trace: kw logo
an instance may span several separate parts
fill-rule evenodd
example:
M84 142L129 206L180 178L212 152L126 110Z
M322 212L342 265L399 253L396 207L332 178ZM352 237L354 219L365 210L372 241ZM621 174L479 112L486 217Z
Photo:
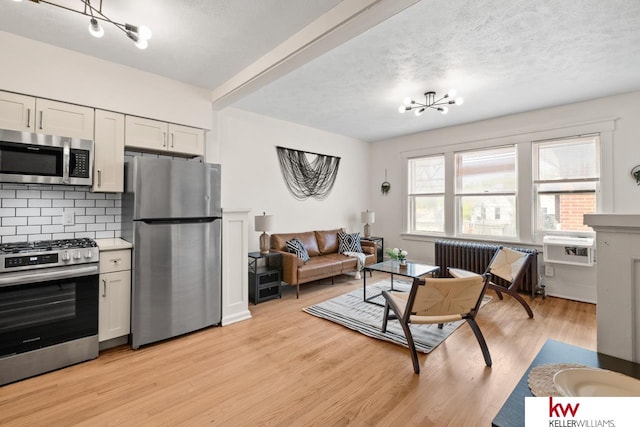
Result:
M559 403L553 404L553 399L550 395L549 400L549 417L567 417L568 413L573 417L575 417L577 413L580 403L576 403L575 407L569 403L565 405Z

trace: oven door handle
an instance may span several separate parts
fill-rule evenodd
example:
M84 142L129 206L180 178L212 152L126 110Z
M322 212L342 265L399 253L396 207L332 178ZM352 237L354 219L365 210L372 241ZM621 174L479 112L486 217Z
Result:
M0 277L0 287L5 287L26 284L65 279L92 275L96 275L99 273L99 269L98 265L94 265L90 266L67 266L60 268L53 268L48 271L42 272L19 272L2 274Z

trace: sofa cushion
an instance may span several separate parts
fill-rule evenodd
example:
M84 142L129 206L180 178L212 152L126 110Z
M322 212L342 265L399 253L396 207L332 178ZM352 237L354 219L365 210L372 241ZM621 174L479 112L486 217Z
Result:
M343 232L343 229L336 229L330 230L315 231L316 239L318 246L320 254L334 253L338 253L338 233Z
M300 282L305 282L310 280L308 279L315 279L323 277L329 277L341 274L342 270L342 264L341 260L328 258L325 256L319 256L317 257L311 257L309 261L305 265L298 268L298 278Z
M286 241L291 240L296 237L302 242L310 257L318 256L320 253L318 249L318 245L316 239L315 234L312 230L311 232L297 233L293 233L271 234L271 248L280 251L287 251L286 245Z
M339 246L338 251L339 253L350 252L362 252L362 248L361 246L359 232L349 234L341 232L338 235L338 242Z
M287 251L296 254L302 261L306 263L310 258L308 253L303 243L295 236L293 239L286 242Z

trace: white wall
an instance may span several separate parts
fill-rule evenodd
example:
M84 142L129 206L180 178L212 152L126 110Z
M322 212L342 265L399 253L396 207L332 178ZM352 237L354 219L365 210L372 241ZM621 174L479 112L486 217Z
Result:
M250 208L250 226L249 251L257 251L259 234L253 231L253 217L264 212L274 215L274 232L295 232L343 227L352 232L362 230L363 226L360 222L360 212L368 208L369 168L369 145L365 142L232 108L227 108L219 112L214 120L218 125L217 143L219 154L219 160L222 164L222 208ZM301 201L295 199L289 192L281 175L276 146L284 147L341 157L337 179L329 196L325 200L308 199Z
M410 258L430 262L434 260L433 239L412 239L402 236L402 204L404 200L404 181L402 153L434 146L441 146L487 140L568 127L605 119L615 119L615 129L613 133L613 170L607 168L602 172L611 175L601 177L614 190L605 212L640 213L640 189L629 174L633 166L640 164L640 91L558 107L540 110L405 136L372 144L371 163L373 179L369 188L371 206L376 213L375 235L385 236L386 247L399 246L409 250ZM586 301L595 302L596 268L555 265L555 274L553 278L542 277L548 294ZM384 180L385 168L392 187L387 197L381 194L380 185Z
M3 56L2 66L0 66L0 89L40 97L47 98L186 125L207 129L212 129L210 94L207 90L156 75L61 48L28 39L0 31L0 50Z

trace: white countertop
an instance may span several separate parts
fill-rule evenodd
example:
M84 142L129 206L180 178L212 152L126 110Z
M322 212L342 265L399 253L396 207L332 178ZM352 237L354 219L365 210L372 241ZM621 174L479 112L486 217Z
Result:
M94 239L98 245L100 251L105 251L125 249L132 249L132 244L120 238L103 238L101 239Z
M618 214L585 214L583 222L588 225L596 229L599 227L610 227L633 228L640 228L640 214L624 214L620 213Z

